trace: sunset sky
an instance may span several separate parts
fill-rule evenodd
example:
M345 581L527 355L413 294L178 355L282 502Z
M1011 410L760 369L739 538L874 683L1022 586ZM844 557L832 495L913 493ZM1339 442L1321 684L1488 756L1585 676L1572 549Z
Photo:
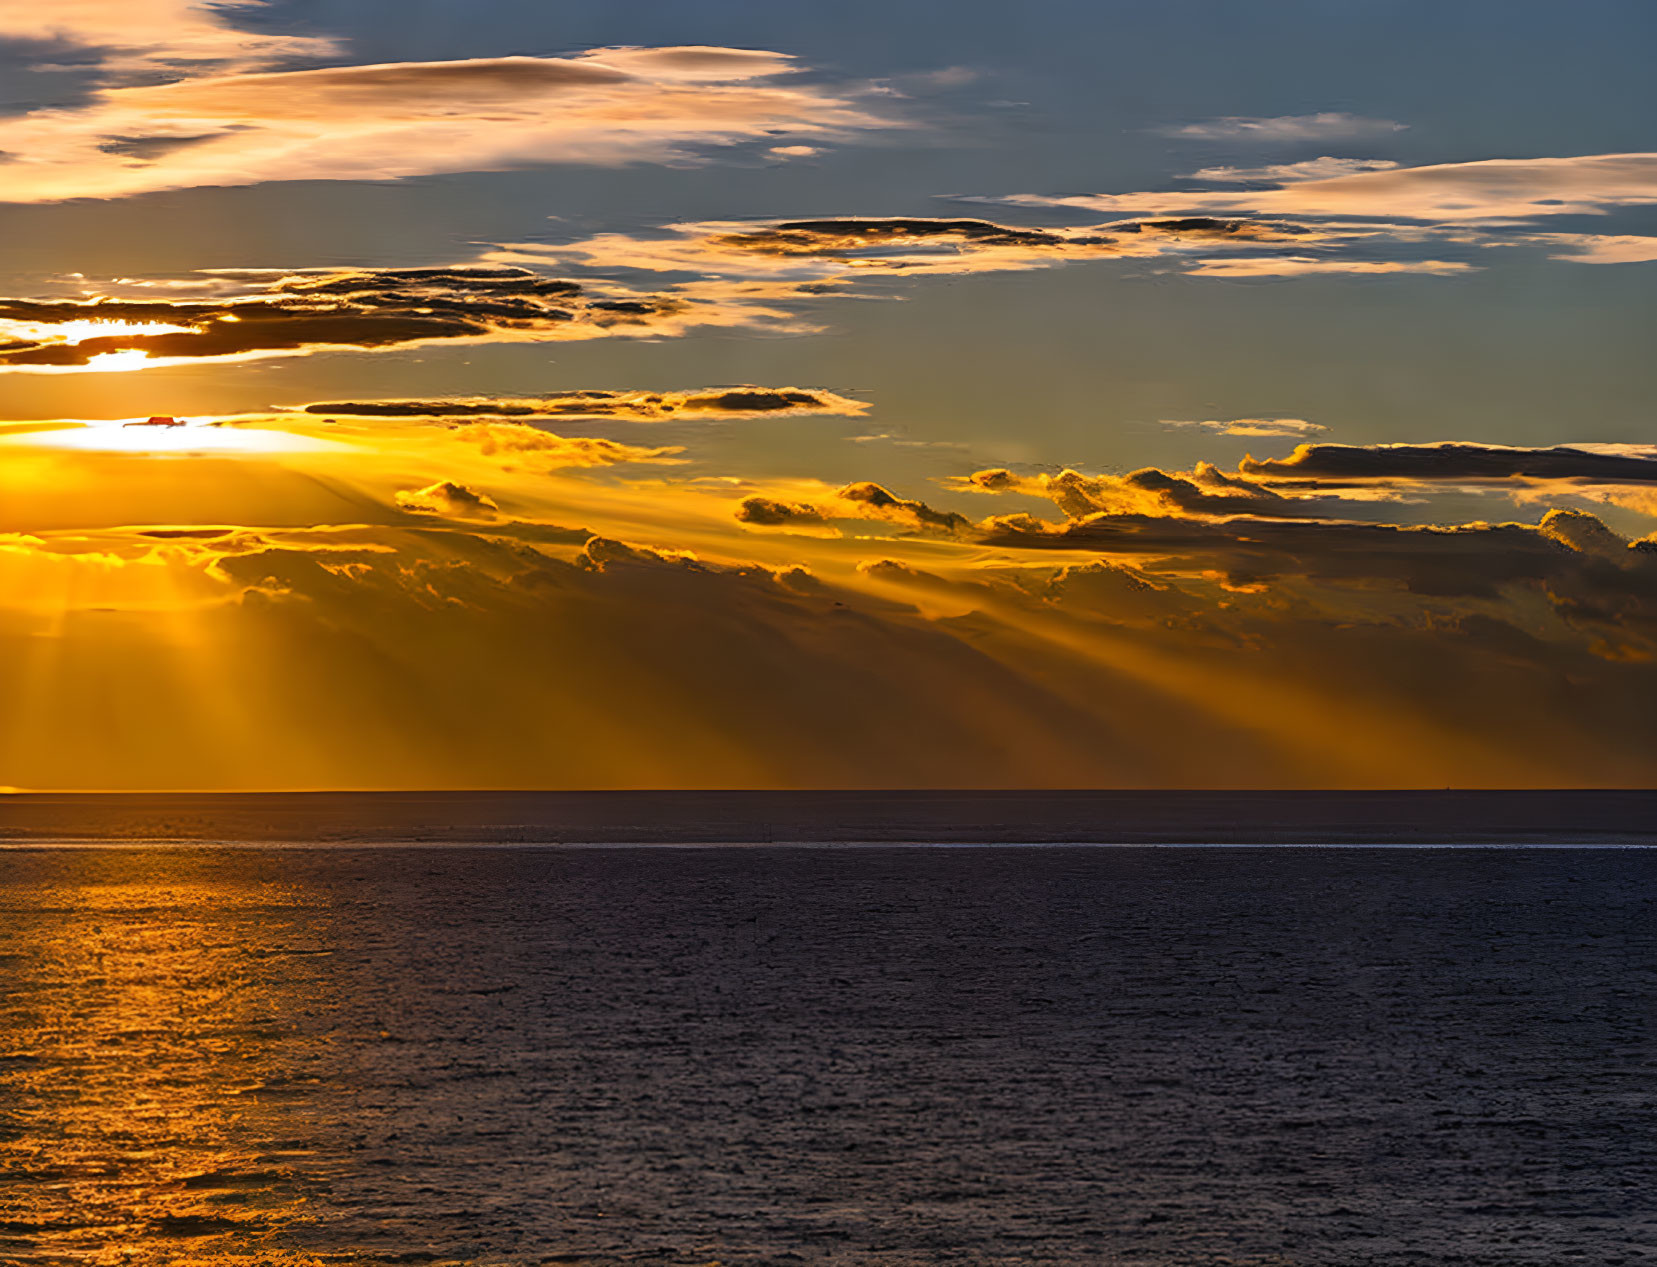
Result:
M19 789L1637 786L1657 781L1657 441L1651 414L1657 232L1657 8L1636 1L1350 0L975 3L542 0L0 0L0 786Z

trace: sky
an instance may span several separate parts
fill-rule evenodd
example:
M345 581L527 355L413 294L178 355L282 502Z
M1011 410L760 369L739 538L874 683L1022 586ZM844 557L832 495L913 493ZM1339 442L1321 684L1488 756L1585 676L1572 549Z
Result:
M1649 353L1657 247L1657 89L1648 70L1657 12L1641 2L1351 0L836 4L525 0L0 0L0 788L29 789L1649 786L1657 777L1657 363Z

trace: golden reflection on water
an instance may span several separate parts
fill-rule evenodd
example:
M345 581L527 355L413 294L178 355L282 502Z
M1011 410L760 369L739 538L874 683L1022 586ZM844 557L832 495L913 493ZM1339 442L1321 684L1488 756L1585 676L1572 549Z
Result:
M306 1223L318 1180L307 1172L303 1113L309 1079L295 1068L291 1015L306 1003L293 995L293 975L269 961L322 952L293 918L293 897L282 884L229 884L167 873L165 854L86 854L49 884L0 888L0 1257L7 1263L122 1264L316 1261L284 1250L281 1241ZM258 925L259 937L238 935Z

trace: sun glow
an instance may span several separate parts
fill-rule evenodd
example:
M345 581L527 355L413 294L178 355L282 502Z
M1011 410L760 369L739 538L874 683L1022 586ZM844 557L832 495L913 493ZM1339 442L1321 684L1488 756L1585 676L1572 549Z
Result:
M142 322L113 319L86 318L57 322L0 321L0 342L12 342L44 348L84 348L89 354L82 364L63 365L45 364L40 365L18 364L11 368L39 372L127 372L155 365L147 349L115 346L106 351L93 350L109 342L173 334L191 334L196 332L192 327L164 322Z
M136 349L129 349L120 351L100 354L90 357L82 369L89 372L107 373L112 372L126 372L142 368L149 359L147 352Z
M54 323L26 323L10 322L0 323L0 327L15 337L36 339L47 342L77 344L85 340L116 337L122 338L177 333L194 333L192 327L162 322L136 322L113 319L90 318Z
M0 436L0 444L71 450L185 455L210 454L215 456L258 455L336 450L346 447L336 442L283 430L227 425L216 422L159 422L152 420L136 419L88 422L65 422L60 430L37 431L11 436Z

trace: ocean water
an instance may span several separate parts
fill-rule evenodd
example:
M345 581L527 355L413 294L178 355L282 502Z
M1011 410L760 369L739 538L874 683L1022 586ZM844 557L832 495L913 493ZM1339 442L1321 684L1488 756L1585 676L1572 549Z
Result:
M196 848L0 851L0 1264L973 1264L1536 1265L1657 1263L1657 851L1642 849L671 848Z

